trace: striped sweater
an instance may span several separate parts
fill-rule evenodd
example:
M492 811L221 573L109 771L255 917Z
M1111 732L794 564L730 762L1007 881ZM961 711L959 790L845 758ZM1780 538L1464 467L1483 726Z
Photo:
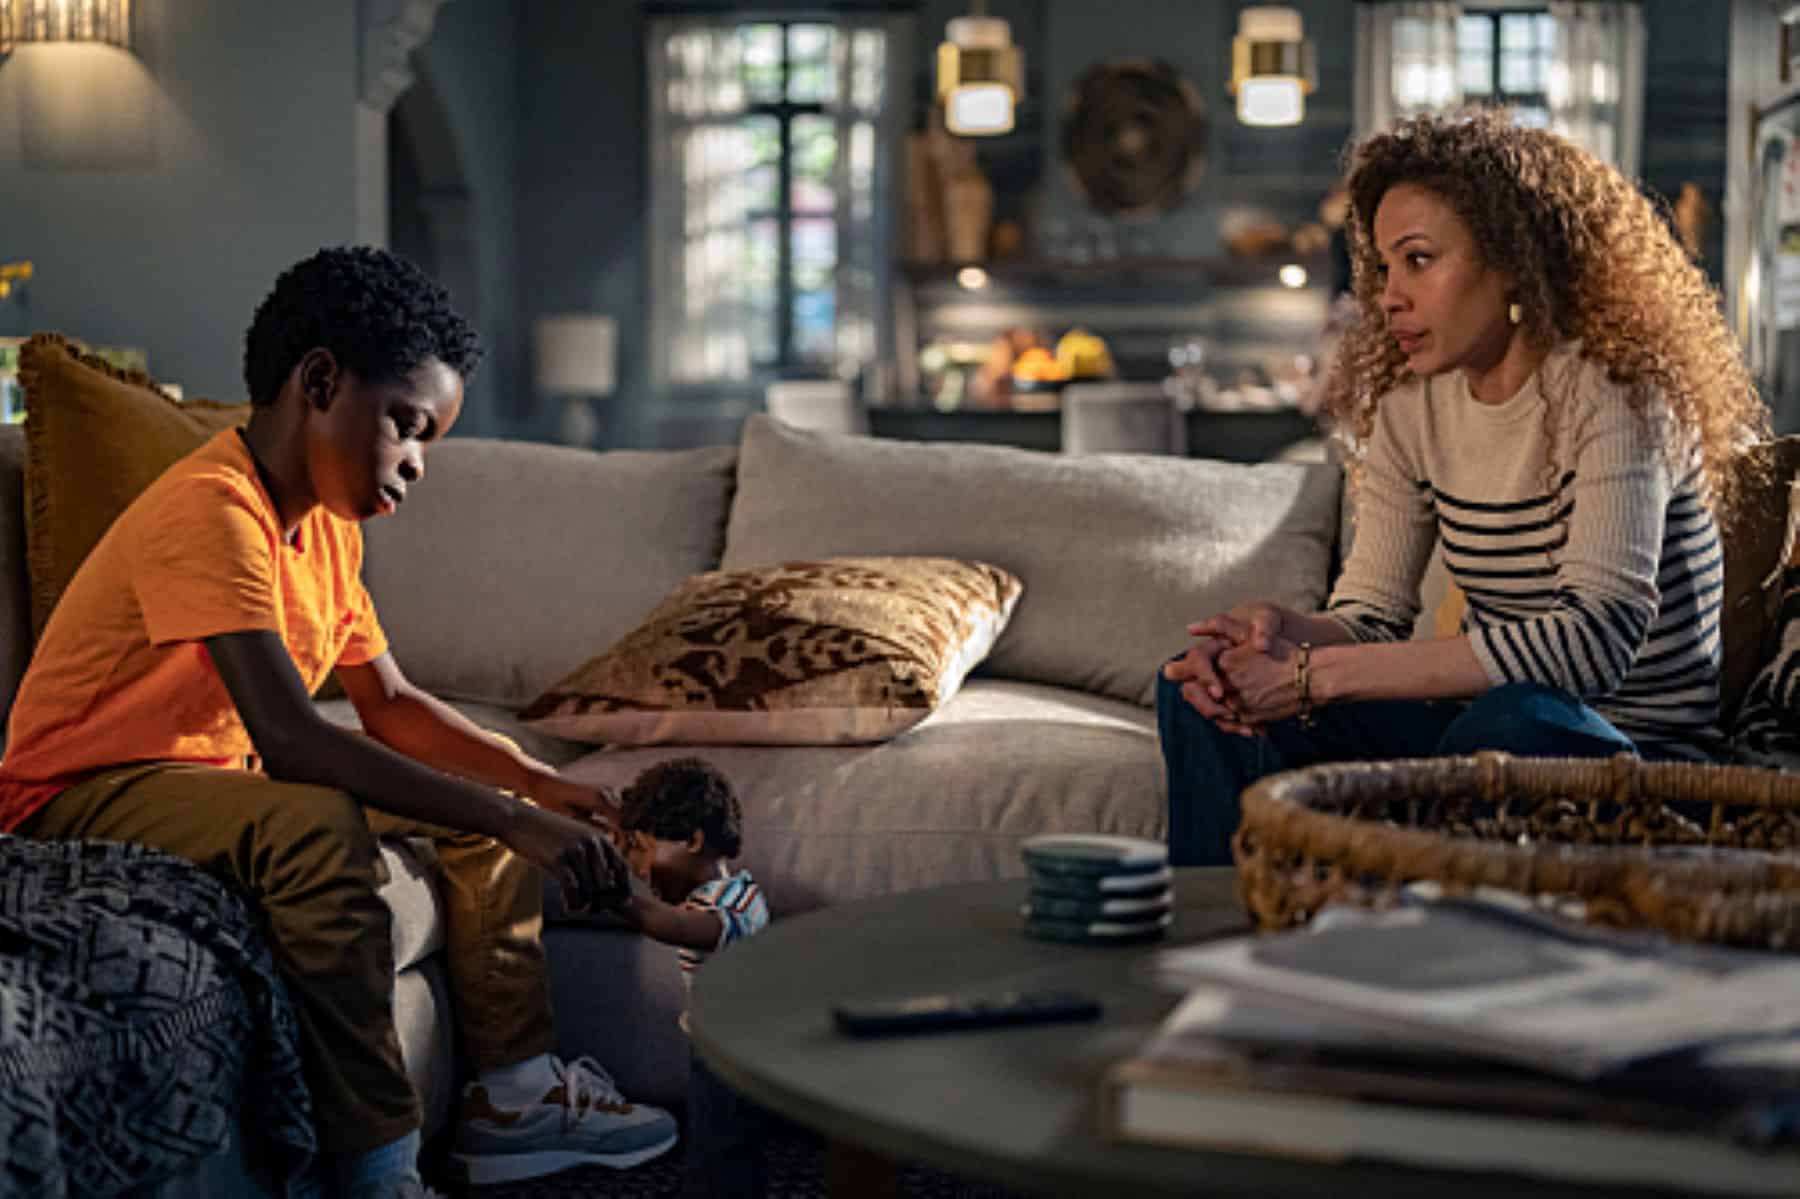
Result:
M1493 406L1473 399L1460 370L1401 385L1381 400L1358 497L1356 536L1327 610L1357 641L1395 641L1411 636L1421 580L1434 545L1441 542L1446 567L1468 598L1462 630L1493 685L1529 681L1556 686L1588 702L1651 756L1703 759L1723 752L1718 722L1723 564L1718 529L1702 498L1698 465L1672 475L1652 424L1636 413L1600 368L1570 343L1554 352L1512 400ZM1549 463L1541 382L1558 412L1554 471Z

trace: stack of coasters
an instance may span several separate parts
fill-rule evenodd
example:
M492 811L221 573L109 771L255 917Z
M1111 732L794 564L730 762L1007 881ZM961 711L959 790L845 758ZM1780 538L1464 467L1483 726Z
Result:
M1133 838L1093 834L1053 834L1031 838L1021 846L1030 881L1030 892L1022 910L1027 935L1049 940L1106 944L1132 943L1161 937L1172 922L1172 877L1163 843Z

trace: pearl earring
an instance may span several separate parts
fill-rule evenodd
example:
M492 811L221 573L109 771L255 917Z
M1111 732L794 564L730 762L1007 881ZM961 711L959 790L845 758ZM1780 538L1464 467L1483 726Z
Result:
M1514 302L1509 305L1507 314L1509 323L1515 326L1521 324L1523 312L1521 306L1518 302Z

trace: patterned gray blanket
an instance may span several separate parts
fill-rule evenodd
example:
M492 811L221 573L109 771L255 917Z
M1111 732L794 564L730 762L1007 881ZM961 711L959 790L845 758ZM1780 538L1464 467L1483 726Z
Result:
M270 1192L282 1194L315 1152L310 1098L302 1080L296 1021L254 914L230 889L184 861L139 847L97 842L47 843L0 835L0 1196L113 1195L151 1186L186 1173L241 1128L252 1138L245 1155Z

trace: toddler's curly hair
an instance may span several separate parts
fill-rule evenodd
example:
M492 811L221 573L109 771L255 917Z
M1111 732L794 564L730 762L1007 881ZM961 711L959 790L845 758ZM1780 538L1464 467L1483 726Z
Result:
M707 848L734 859L742 849L742 805L729 779L712 764L698 757L681 757L650 766L620 793L622 829L646 833L660 840L686 841L697 829L704 834Z

